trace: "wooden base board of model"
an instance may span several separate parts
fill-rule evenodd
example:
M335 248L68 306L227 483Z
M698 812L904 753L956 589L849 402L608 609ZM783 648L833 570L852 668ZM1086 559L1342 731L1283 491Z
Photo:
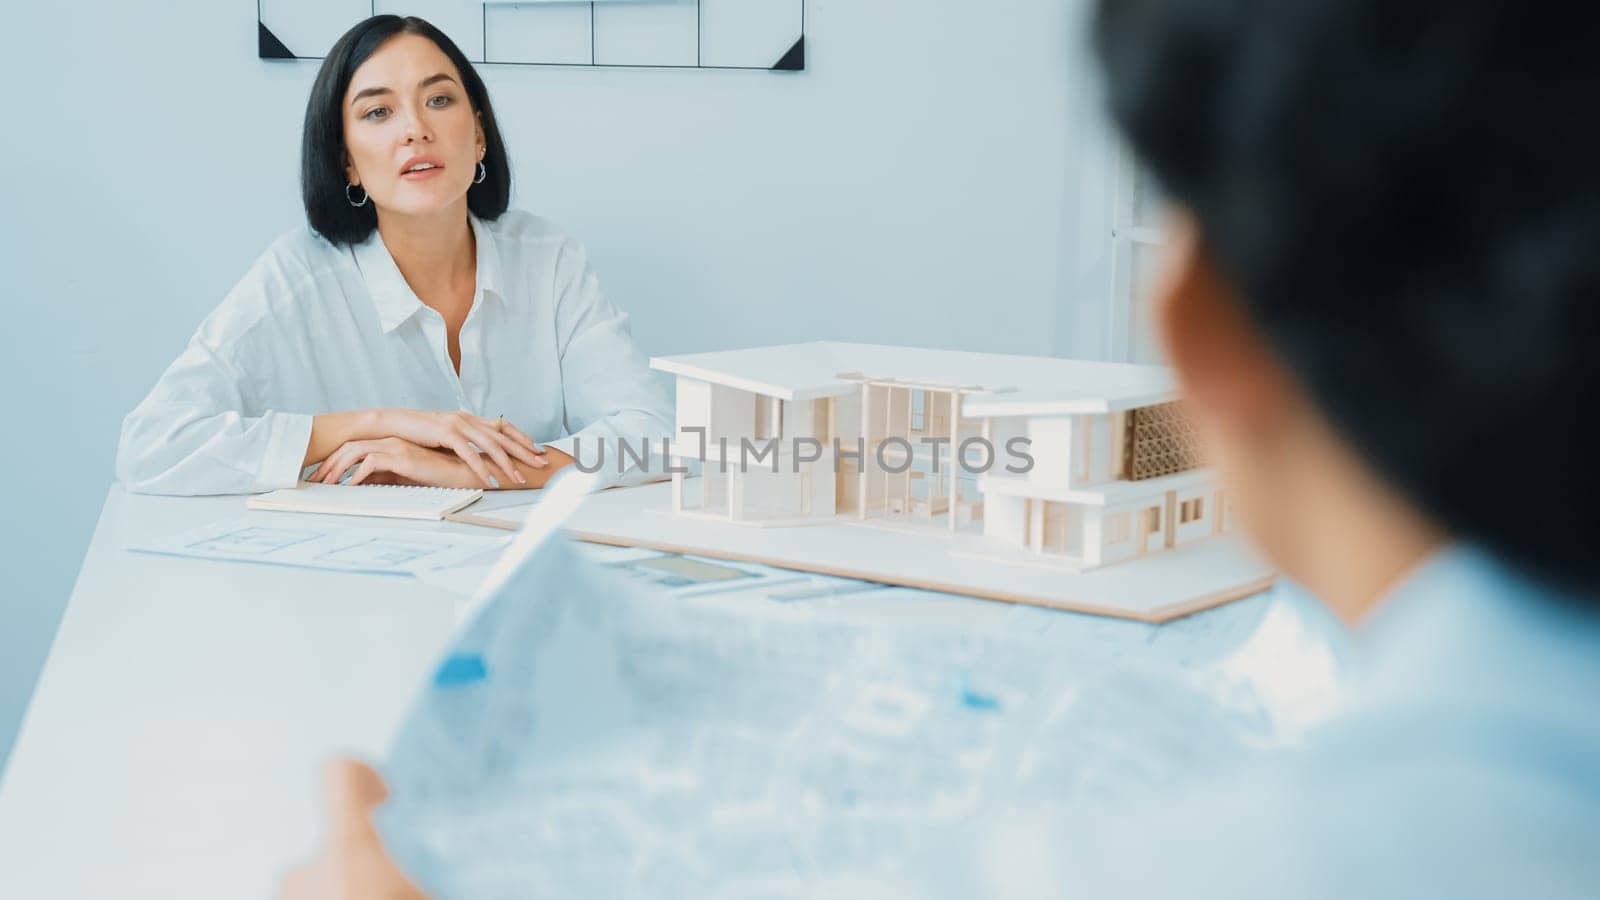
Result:
M1274 573L1237 535L1225 534L1148 556L1083 572L1042 561L1030 563L1025 552L996 547L981 535L863 526L845 521L798 528L757 528L670 513L670 485L660 483L602 492L588 498L568 522L568 534L580 540L760 564L989 599L1155 623L1163 622L1259 593L1272 585Z

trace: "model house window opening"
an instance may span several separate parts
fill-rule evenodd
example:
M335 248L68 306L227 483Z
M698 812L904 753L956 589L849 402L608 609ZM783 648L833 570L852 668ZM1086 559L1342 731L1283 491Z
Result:
M1199 497L1184 501L1179 504L1179 525L1199 521L1204 517L1204 499Z
M1130 519L1130 514L1124 511L1107 515L1104 521L1105 541L1107 545L1118 545L1126 542L1131 538Z

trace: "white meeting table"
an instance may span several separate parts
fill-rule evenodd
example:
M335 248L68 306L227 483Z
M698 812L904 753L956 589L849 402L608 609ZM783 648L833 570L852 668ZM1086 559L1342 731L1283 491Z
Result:
M167 498L131 495L112 487L0 786L0 897L33 900L60 898L209 898L270 896L282 866L310 848L316 836L321 762L336 751L374 758L453 632L457 596L414 579L128 553L125 544L245 513L241 497ZM483 532L468 525L418 523L410 527Z
M9 900L271 897L284 868L307 854L320 837L320 767L334 753L377 759L452 635L462 597L416 579L202 560L128 552L126 545L246 513L242 497L170 498L131 495L112 487L6 770L0 777L0 897ZM877 602L891 615L1043 628L1059 618L1083 641L1116 640L1143 649L1154 641L1152 627L911 591L894 591ZM485 529L453 523L403 523L405 527L485 534ZM1194 645L1168 624L1171 647L1155 644L1158 653L1184 653ZM1291 595L1254 598L1254 621L1269 604L1307 604ZM1192 617L1197 620L1229 614L1226 607ZM1249 639L1250 622L1229 644Z

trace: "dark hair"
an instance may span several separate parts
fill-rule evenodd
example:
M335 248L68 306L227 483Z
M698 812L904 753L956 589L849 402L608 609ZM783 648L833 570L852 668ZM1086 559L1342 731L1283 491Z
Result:
M1329 419L1391 484L1443 528L1589 595L1600 581L1598 445L1580 435L1580 420L1600 415L1600 115L1600 56L1561 4L1531 0L1100 0L1094 34L1114 118L1166 192L1197 218L1207 253L1240 293L1249 314Z
M450 38L422 18L378 14L355 25L336 42L321 66L308 98L303 134L301 186L307 217L312 228L333 243L358 243L369 237L378 223L374 205L353 206L347 201L346 152L343 135L343 99L355 71L384 43L398 34L416 34L432 40L457 68L474 111L481 115L486 148L484 181L471 185L467 193L469 210L480 218L495 220L508 208L511 178L508 159L486 87L468 59Z

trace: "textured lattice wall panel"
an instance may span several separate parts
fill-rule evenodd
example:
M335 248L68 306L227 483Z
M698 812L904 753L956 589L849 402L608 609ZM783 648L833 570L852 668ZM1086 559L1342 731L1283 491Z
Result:
M1126 480L1142 480L1174 474L1202 466L1198 438L1179 401L1131 410L1126 417L1123 469Z

